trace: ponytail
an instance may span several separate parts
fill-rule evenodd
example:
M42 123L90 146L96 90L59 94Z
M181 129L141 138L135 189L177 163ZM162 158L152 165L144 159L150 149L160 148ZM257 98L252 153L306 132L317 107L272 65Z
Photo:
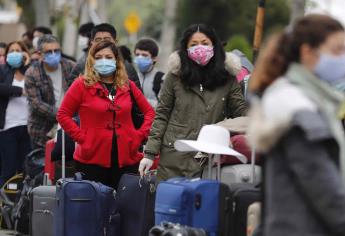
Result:
M249 86L249 91L256 93L260 93L264 91L271 83L281 76L285 74L290 63L292 62L291 53L289 49L290 47L290 37L288 33L278 33L270 37L267 42L263 49L261 50L255 66Z

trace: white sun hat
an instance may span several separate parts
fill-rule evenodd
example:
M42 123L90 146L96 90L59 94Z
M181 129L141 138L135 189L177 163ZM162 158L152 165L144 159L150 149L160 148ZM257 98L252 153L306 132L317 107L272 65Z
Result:
M230 134L228 130L222 127L215 125L204 125L201 130L196 141L194 140L176 140L174 144L175 149L182 152L193 151L197 151L204 152L210 154L218 154L231 155L236 157L243 163L247 163L247 158L242 154L229 147L230 139Z

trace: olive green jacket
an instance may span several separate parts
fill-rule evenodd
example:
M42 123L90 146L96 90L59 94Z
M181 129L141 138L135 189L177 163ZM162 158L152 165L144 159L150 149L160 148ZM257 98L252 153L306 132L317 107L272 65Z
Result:
M216 123L225 119L226 115L232 118L245 115L247 111L247 107L239 85L235 79L230 79L225 86L218 88L213 91L205 90L201 92L199 86L187 88L182 84L178 76L178 70L175 65L166 76L160 94L160 100L156 110L156 115L145 149L145 153L154 154L160 154L160 160L158 170L158 180L164 180L172 177L179 176L194 177L200 174L201 168L198 162L194 158L195 152L177 152L174 148L174 142L178 139L185 139L196 140L199 132L203 125Z

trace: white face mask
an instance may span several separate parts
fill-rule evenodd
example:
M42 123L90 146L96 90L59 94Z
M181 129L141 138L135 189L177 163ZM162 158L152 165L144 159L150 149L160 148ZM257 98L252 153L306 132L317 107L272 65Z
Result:
M38 43L39 37L37 36L35 37L34 37L32 42L33 46L33 47L36 51L38 48Z
M89 39L88 37L80 36L78 38L78 45L81 50L83 50L87 48L88 48L88 43Z

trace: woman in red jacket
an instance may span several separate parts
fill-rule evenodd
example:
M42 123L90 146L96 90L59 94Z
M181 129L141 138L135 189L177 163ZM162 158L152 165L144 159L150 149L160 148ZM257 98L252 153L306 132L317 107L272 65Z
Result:
M74 156L77 171L83 172L85 179L97 181L116 188L119 180L123 173L137 173L139 162L142 158L142 154L138 151L141 144L147 137L154 118L155 113L140 90L129 80L125 70L124 64L117 48L114 43L107 41L101 41L90 49L87 60L85 74L76 79L67 92L60 108L57 114L57 119L62 127L74 140L78 144ZM137 105L144 115L144 121L142 125L139 129L135 129L133 123L131 114L133 102L131 96L131 92ZM72 118L76 112L80 115L80 128Z

